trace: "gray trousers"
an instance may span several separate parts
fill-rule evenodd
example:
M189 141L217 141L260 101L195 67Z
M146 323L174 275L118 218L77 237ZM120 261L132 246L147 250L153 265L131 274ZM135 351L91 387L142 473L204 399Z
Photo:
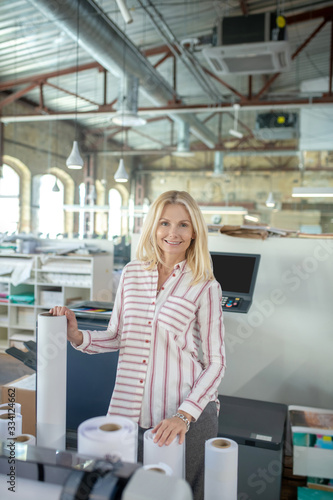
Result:
M191 424L190 429L186 434L186 479L192 488L193 496L193 500L204 500L204 474L205 452L205 441L217 436L218 428L218 422L217 411L215 402L211 402L206 407L197 421ZM146 429L139 427L138 456L138 462L143 463L143 435Z

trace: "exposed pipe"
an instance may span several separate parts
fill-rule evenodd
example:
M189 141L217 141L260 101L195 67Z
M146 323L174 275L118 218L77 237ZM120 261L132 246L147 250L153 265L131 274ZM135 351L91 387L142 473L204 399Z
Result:
M106 69L119 78L125 73L130 73L139 79L141 92L156 106L164 106L174 99L174 89L157 71L130 40L93 0L29 0L33 5L62 30L78 43L88 53ZM180 118L180 117L168 114L175 121L184 121L190 125L192 134L206 144L209 148L213 148L217 140L215 134L203 124L192 113ZM77 19L78 3L80 10L80 36L77 40Z

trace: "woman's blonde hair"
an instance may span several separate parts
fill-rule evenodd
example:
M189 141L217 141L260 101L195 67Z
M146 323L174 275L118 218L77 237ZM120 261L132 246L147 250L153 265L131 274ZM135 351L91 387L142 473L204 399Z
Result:
M186 252L186 258L193 275L193 285L203 280L210 280L214 279L212 268L210 255L208 249L208 232L206 224L199 206L189 193L182 191L176 191L172 190L161 194L152 204L144 222L136 253L136 257L145 264L146 270L151 270L159 263L164 264L161 249L157 246L156 236L156 232L158 224L165 206L169 204L179 204L184 205L190 216L195 236Z

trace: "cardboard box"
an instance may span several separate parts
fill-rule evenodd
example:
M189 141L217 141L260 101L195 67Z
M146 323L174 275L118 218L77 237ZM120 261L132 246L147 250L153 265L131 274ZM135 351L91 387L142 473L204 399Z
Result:
M15 402L21 404L22 422L22 433L36 436L36 373L31 375L27 375L6 384L1 387L1 403L4 404L8 402L9 394L13 391L8 391L11 389L15 389Z

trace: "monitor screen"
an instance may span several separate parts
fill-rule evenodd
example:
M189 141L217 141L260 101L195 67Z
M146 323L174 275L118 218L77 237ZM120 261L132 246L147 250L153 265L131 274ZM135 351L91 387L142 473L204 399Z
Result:
M216 279L221 285L223 293L238 295L249 295L253 294L260 259L260 255L256 254L244 254L217 252L211 252L214 275Z

